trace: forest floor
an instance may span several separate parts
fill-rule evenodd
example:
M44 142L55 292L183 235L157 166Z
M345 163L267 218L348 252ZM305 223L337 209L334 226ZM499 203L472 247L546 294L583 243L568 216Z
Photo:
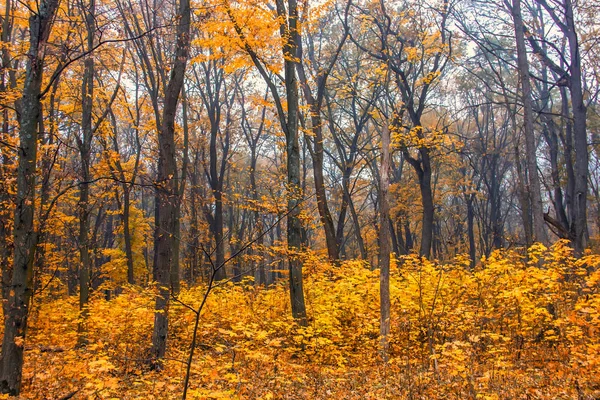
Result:
M397 261L392 268L392 312L389 361L383 364L379 350L379 314L378 273L361 261L349 261L335 267L309 256L305 264L305 288L309 325L301 328L290 318L289 301L285 280L269 288L255 287L250 282L221 285L211 292L200 321L199 334L190 375L188 399L240 398L247 399L600 399L600 257L591 255L575 261L563 243L548 249L536 247L525 257L515 252L495 252L472 272L463 257L445 265L409 256ZM195 315L179 302L171 302L167 358L161 371L150 370L148 358L153 320L153 291L126 286L121 294L107 301L99 290L91 302L86 322L88 346L77 348L78 300L49 289L35 298L27 337L22 399L181 399ZM205 294L205 286L183 289L177 300L197 308Z

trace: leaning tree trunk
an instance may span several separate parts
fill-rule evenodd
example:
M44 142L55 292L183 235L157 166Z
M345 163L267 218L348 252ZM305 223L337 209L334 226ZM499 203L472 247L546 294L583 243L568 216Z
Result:
M44 65L44 51L51 29L53 20L58 4L58 0L46 0L39 3L39 12L30 16L30 43L27 60L27 66L22 98L18 102L20 128L19 135L20 142L18 150L17 187L13 234L14 242L13 272L7 310L4 323L4 334L0 366L0 392L15 395L20 394L22 376L24 344L27 328L28 308L30 299L33 293L33 264L37 242L37 233L34 228L35 194L35 174L36 170L38 125L41 117L41 106L40 97Z
M189 0L180 0L179 9L177 18L178 22L176 34L177 41L173 64L165 94L162 123L158 137L159 151L156 205L155 257L154 278L158 286L158 294L156 298L154 324L152 339L152 352L155 359L159 360L165 356L168 330L168 308L170 296L170 275L173 262L174 236L177 214L176 210L178 198L177 171L175 153L175 119L179 97L183 84L189 49L190 37L190 22L191 16ZM155 365L160 368L160 361Z

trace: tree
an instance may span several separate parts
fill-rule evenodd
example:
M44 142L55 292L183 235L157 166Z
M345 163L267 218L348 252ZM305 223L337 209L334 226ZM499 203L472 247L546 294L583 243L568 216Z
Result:
M302 37L298 32L297 45L297 56L299 60L296 64L298 76L304 99L309 108L311 136L304 136L313 162L313 173L318 210L325 234L325 239L330 260L335 261L339 259L339 240L337 240L332 216L328 205L323 171L324 155L324 146L322 112L322 108L325 96L327 81L340 54L348 36L346 27L340 39L325 65L320 65L315 52L314 37L309 34L305 35L308 45L308 57L304 57L304 52ZM306 72L307 68L305 64L308 59L309 65L314 69L313 78L317 89L312 89ZM305 14L310 13L306 9Z
M302 271L302 263L297 254L301 250L302 238L302 223L300 219L300 207L302 200L300 180L300 152L298 136L299 124L299 98L296 71L299 38L298 25L298 6L296 0L288 0L287 7L283 0L276 0L276 15L278 19L280 36L283 42L282 49L284 75L283 79L287 109L285 109L280 95L274 80L268 73L266 67L256 52L247 41L244 31L237 20L232 9L227 6L227 13L233 24L236 33L243 44L243 48L250 58L267 85L274 100L280 124L286 139L287 173L288 194L287 203L287 242L290 253L289 262L289 278L292 315L302 325L306 324L306 310L304 298Z
M177 243L176 238L176 228L178 213L176 209L179 202L179 196L178 175L175 154L175 118L180 94L183 86L187 61L189 52L190 36L191 12L189 0L180 0L177 14L176 45L169 80L164 95L162 118L158 139L159 152L156 187L156 222L154 279L158 286L158 293L156 299L153 335L152 334L153 356L158 360L164 357L166 350L166 343L168 332L168 308L170 295L171 273L175 260L174 248Z
M392 6L381 1L375 1L366 6L355 6L360 16L361 25L371 33L362 40L353 30L350 34L352 41L363 51L384 64L393 74L392 81L399 94L397 117L392 118L392 135L406 138L401 145L406 159L413 168L418 178L423 210L420 255L430 256L433 240L434 215L435 211L432 187L432 164L429 140L422 119L427 106L428 96L439 80L450 58L451 48L451 36L447 27L449 12L449 2L445 1L437 7L430 10L429 15L422 10L409 20L411 29L404 23L411 14L410 5ZM410 152L411 147L416 149L416 155ZM429 31L435 29L434 34Z
M13 267L11 285L12 289L9 295L7 312L4 323L4 334L0 365L0 392L18 396L21 389L24 345L29 311L29 303L33 289L33 264L37 243L37 232L34 228L35 194L35 183L39 124L42 118L40 97L43 77L45 52L59 0L47 0L39 3L39 8L31 11L29 19L29 45L26 74L22 94L16 105L19 123L19 142L17 176L17 188L14 227L14 246Z
M531 204L533 220L533 226L534 240L544 243L548 242L545 226L543 208L537 164L536 159L536 147L534 131L532 96L531 84L529 74L529 66L525 44L524 28L521 11L521 0L513 0L511 4L505 2L506 6L509 8L514 22L514 26L516 41L517 59L521 88L521 98L523 105L525 142L526 146L526 152L528 184L528 192L531 197Z
M193 73L195 80L195 87L199 94L209 121L208 134L209 139L208 148L208 160L203 160L204 168L212 196L214 200L214 211L210 211L213 207L204 206L204 213L207 219L214 241L214 247L215 259L213 263L215 267L222 265L225 259L224 214L223 200L226 171L228 165L232 119L232 106L235 96L235 90L229 87L226 75L223 69L224 65L223 60L209 60L193 65ZM219 268L216 272L215 280L222 280L226 278L225 268Z
M580 48L578 33L579 29L576 25L573 3L569 0L552 1L541 0L537 2L549 16L562 35L562 39L569 45L566 54L559 54L560 63L556 63L543 45L543 38L537 38L531 28L524 25L523 30L533 51L553 73L554 85L568 88L571 106L570 112L571 116L563 115L566 119L572 118L572 126L569 122L567 129L572 129L572 146L573 154L568 154L570 163L574 163L574 167L568 164L566 168L573 168L572 189L568 196L570 226L568 227L570 239L577 254L581 254L585 246L588 237L587 224L587 214L588 172L589 157L587 131L587 109L585 105ZM567 105L565 93L561 93L563 100L563 106ZM569 149L571 145L570 139L566 145ZM562 114L567 112L566 108Z

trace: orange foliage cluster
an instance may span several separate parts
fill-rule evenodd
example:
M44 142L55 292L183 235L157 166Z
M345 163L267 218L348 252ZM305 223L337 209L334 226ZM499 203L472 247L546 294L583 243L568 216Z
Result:
M408 256L396 261L392 271L392 312L391 355L388 364L383 364L378 353L379 310L378 297L378 271L359 261L349 261L334 267L309 256L306 261L306 294L310 325L303 329L292 322L284 282L267 289L246 283L222 285L212 292L202 317L188 398L307 399L433 399L591 399L600 397L600 257L589 255L577 261L561 241L549 249L536 245L524 256L512 251L496 251L473 271L468 271L468 261L459 257L447 265ZM171 325L167 359L162 371L150 371L147 358L153 319L153 292L130 287L108 302L99 290L90 304L88 347L76 349L78 308L75 297L36 297L26 349L23 398L59 398L76 392L73 398L165 399L180 398L194 315L175 301L169 310ZM194 307L201 302L205 289L198 287L183 291L178 300Z

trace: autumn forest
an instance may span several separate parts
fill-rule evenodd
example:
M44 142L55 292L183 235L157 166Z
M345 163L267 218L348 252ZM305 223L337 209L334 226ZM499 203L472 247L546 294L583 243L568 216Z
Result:
M0 0L0 257L2 308L0 368L0 398L59 399L600 399L600 3L592 0Z

